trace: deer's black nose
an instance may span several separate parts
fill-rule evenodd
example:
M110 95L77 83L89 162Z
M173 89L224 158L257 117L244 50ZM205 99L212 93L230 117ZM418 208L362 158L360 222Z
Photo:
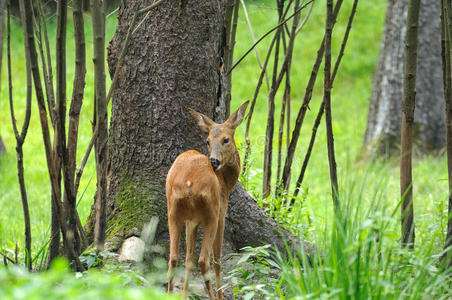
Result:
M220 165L220 161L218 159L214 158L210 158L210 161L213 168L215 171Z

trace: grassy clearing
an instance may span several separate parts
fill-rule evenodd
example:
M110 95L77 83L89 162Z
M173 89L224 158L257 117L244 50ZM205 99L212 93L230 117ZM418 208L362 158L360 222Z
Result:
M423 277L415 270L432 270L435 258L441 251L445 237L448 189L445 157L418 159L414 164L414 199L416 230L416 251L410 254L400 253L397 247L400 235L398 212L388 220L381 219L397 209L399 191L397 162L360 162L356 160L364 133L373 73L378 56L387 0L360 1L347 49L333 89L333 123L341 198L349 205L348 214L340 221L347 224L346 230L337 236L333 234L338 228L333 216L326 147L325 129L323 123L319 128L316 145L303 184L303 193L292 212L288 212L283 199L270 199L265 201L279 204L279 209L272 213L275 219L307 239L316 243L325 254L322 264L317 264L310 273L296 272L296 260L279 261L282 272L281 286L289 296L305 294L315 297L329 297L340 298L350 295L358 296L353 288L360 282L368 287L359 291L360 298L375 295L398 297L413 292L425 292L421 297L436 287L438 293L446 292L443 279L434 272ZM7 72L2 72L0 110L0 132L9 152L0 159L0 248L13 249L16 241L23 245L23 225L14 149L15 143L10 120L7 89ZM36 105L33 101L31 124L24 148L25 178L29 196L32 225L33 249L34 254L48 240L50 219L50 191ZM324 1L317 1L310 19L298 38L294 52L292 83L292 122L301 103L305 87L324 29ZM253 167L249 176L245 178L249 191L260 200L267 100L265 96L267 91L264 85L256 107L251 129L252 151L251 160ZM252 97L259 74L257 60L252 52L233 72L232 109ZM93 80L91 24L87 19L85 27L87 34L87 84L80 122L79 157L84 153L90 138L93 101ZM23 118L25 98L24 53L20 27L13 23L12 34L14 95L19 124ZM277 22L273 0L246 1L255 33L258 38ZM322 77L320 72L310 109L307 113L293 167L293 177L297 176L311 133L311 127L322 98ZM79 210L82 220L86 218L92 205L95 188L95 175L92 157L81 181ZM384 244L381 253L384 262L374 262L375 249L368 252L365 243L373 238L368 222L381 225L383 221L389 224L381 233ZM235 57L239 58L252 44L242 10L238 26ZM334 32L333 43L333 55L337 54L352 1L345 1ZM72 26L71 22L68 27L68 56L73 58ZM115 17L109 17L107 25L108 41L113 34L116 22ZM68 94L72 91L73 64L68 63ZM257 47L263 60L270 39L266 39ZM244 143L244 126L237 128L237 141L240 146ZM276 113L280 112L280 102L276 103ZM408 260L408 267L397 273ZM403 293L391 292L403 288ZM372 260L372 264L365 265L366 260ZM391 277L388 270L397 274ZM53 31L56 26L48 26ZM277 139L273 143L276 150ZM273 164L276 171L276 159Z

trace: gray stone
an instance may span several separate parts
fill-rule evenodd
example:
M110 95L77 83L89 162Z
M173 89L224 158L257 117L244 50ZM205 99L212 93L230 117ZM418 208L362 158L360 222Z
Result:
M123 243L120 250L120 255L118 261L121 262L132 261L136 262L140 262L143 260L143 256L145 249L145 242L139 238L134 236L127 238Z

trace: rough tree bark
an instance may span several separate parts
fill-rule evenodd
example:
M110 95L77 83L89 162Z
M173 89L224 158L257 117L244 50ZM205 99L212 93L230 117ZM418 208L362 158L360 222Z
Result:
M408 6L408 0L389 0L386 17L386 22L382 40L380 56L374 77L372 94L370 100L368 119L364 141L363 150L369 154L375 153L388 155L397 153L400 141L400 137L402 109L401 107L404 53L404 44L406 29L406 21ZM419 28L418 64L416 86L416 103L414 123L414 148L423 153L433 152L445 146L445 126L442 73L437 71L442 68L441 52L440 0L421 0Z
M176 156L187 149L195 149L206 153L205 138L186 109L192 108L209 116L218 122L225 119L227 110L224 98L227 91L223 78L227 71L223 72L225 8L224 2L196 0L189 3L166 1L151 12L132 37L112 100L112 112L109 139L109 157L107 203L107 242L115 238L124 238L136 234L152 216L158 216L160 220L156 235L156 241L164 245L168 243L166 200L164 189L166 175ZM283 249L283 241L276 223L265 215L252 198L238 184L230 194L229 209L226 217L225 242L225 251L237 250L246 245L256 246L265 243L272 243ZM122 0L118 14L119 21L115 35L109 45L108 59L110 74L114 73L116 63L135 8L139 0ZM92 232L93 213L86 228ZM153 1L143 1L142 7L150 5Z

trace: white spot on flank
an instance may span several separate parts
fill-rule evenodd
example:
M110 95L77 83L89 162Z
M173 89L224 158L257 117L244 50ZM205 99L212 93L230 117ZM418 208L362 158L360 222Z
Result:
M202 126L206 126L206 123L205 123L203 118L200 114L199 119L199 125Z
M176 198L178 195L177 190L174 188L172 188L172 193L171 194L173 198Z
M186 183L187 188L188 187L191 187L192 185L192 183L189 179Z

